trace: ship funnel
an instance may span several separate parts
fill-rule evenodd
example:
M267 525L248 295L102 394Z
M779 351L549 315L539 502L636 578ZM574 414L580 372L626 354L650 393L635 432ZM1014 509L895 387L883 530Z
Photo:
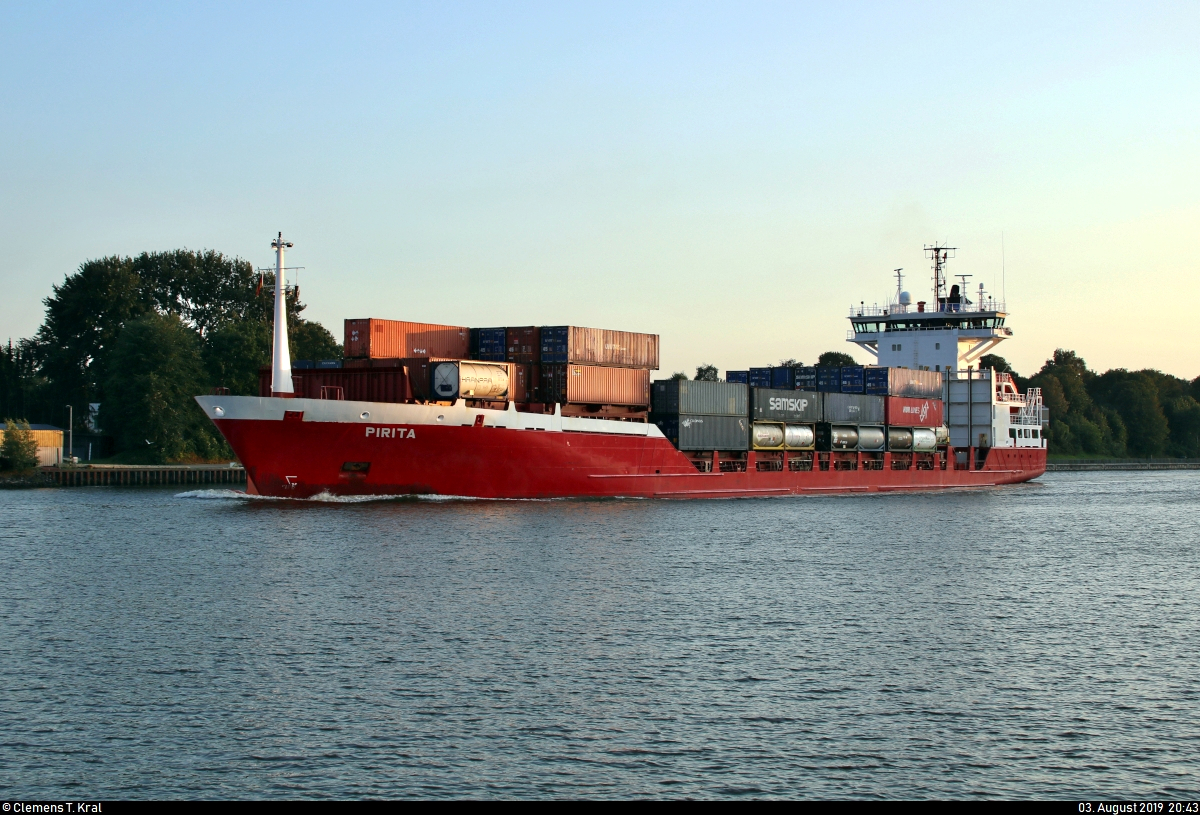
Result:
M284 262L285 249L293 246L292 242L284 242L281 231L271 245L276 251L274 326L272 368L272 396L286 396L294 394L292 379L286 315L286 288L284 284L285 267Z

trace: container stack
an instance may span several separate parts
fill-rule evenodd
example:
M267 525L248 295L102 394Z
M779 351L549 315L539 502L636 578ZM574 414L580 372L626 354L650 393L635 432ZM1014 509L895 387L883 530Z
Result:
M689 452L727 451L734 452L746 451L749 445L748 386L742 383L694 381L686 380L662 380L654 382L651 420L678 450Z

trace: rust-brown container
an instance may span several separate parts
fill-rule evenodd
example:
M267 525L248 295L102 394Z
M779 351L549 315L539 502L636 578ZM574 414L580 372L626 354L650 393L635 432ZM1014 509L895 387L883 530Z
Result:
M533 370L538 366L518 363L510 363L510 370L512 375L510 379L510 400L521 403L534 401Z
M465 327L418 323L370 318L345 320L344 355L348 358L426 358L435 357L455 359L464 358L469 354L470 330Z
M305 369L293 372L294 397L314 399L336 399L398 403L410 400L412 396L405 370L403 367L387 369L353 368L331 369ZM260 371L260 395L269 396L271 371L267 369Z
M528 327L507 327L506 332L506 361L517 363L538 363L540 356L540 328L532 326Z
M650 375L648 369L607 367L569 364L565 365L541 365L540 400L549 403L609 405L648 407L650 403Z
M573 363L604 366L653 369L659 369L659 335L572 326L547 326L540 329L540 362L544 364L551 363Z

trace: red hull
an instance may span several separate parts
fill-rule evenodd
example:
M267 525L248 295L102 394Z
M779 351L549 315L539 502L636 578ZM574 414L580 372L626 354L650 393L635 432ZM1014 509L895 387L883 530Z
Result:
M946 470L892 470L890 453L879 470L756 471L752 453L747 472L701 473L661 435L629 435L489 426L493 416L505 417L502 411L480 411L471 413L480 424L364 423L283 418L281 408L277 418L246 418L209 413L248 471L250 489L266 496L307 497L326 492L337 495L392 495L419 494L511 499L581 497L718 498L981 487L1024 482L1044 473L1046 450L1034 448L993 448L982 470L955 469L953 452ZM354 410L370 403L338 403ZM258 400L299 405L300 400Z

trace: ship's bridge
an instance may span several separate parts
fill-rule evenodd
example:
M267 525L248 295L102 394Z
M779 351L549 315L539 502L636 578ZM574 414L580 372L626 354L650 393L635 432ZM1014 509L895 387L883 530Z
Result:
M925 310L925 303L903 303L901 298L885 307L860 305L852 308L849 317L852 327L846 338L876 356L878 365L936 370L958 370L977 366L979 358L1012 335L1012 329L1006 326L1007 311L1004 303L990 298L975 304L965 297L959 297L957 303L945 298L937 304L937 310Z

